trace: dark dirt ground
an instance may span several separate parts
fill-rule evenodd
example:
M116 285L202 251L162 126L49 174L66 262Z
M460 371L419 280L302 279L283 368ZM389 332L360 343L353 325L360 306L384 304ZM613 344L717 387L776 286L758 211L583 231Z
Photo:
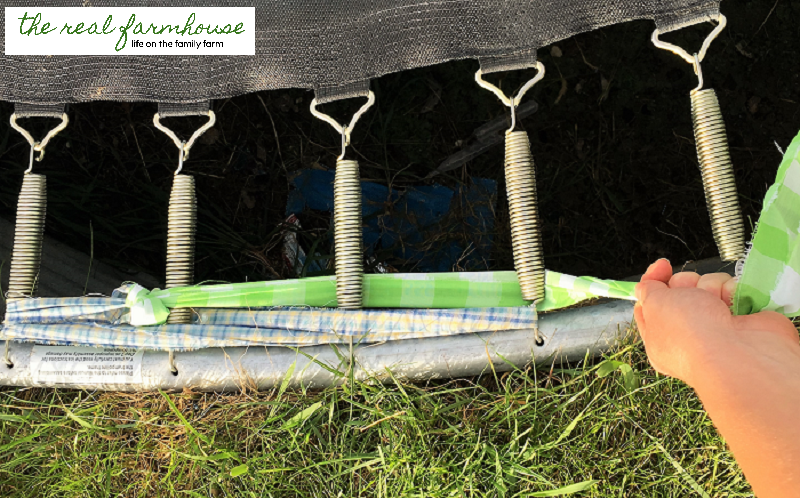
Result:
M652 22L632 22L587 33L538 50L548 74L528 95L540 103L540 111L522 121L531 136L536 161L547 267L561 272L618 278L641 272L654 259L665 256L676 263L716 256L694 149L688 93L697 82L690 66L674 55L651 45ZM308 113L312 92L300 89L259 93L213 102L219 124L197 144L185 169L198 179L199 217L197 280L239 281L291 276L280 257L280 231L289 187L287 178L301 168L333 168L340 142L334 130ZM151 125L155 104L95 103L70 106L71 125L48 147L46 159L35 171L48 174L49 190L47 233L87 253L93 241L95 258L123 268L143 270L163 279L167 202L177 154L170 140ZM716 88L726 122L742 207L748 224L754 223L781 157L774 143L785 148L800 128L800 2L794 0L726 1L721 5L730 25L714 43L703 65L707 87ZM385 76L372 82L378 101L354 130L352 154L361 161L362 178L401 188L432 182L424 178L442 161L463 146L475 128L507 112L495 97L473 83L477 61L467 60ZM28 154L27 143L4 120L0 132L0 215L11 220ZM453 187L468 183L472 177L494 178L504 190L501 145L435 181ZM505 195L497 199L493 250L476 269L513 269ZM303 245L326 235L329 220L318 213L301 213ZM671 34L667 39L695 50L710 29L708 25ZM454 222L442 236L468 242L476 236L465 224ZM514 90L533 72L507 73L500 82L504 90ZM361 102L325 106L325 110L343 119ZM413 269L414 261L387 260L400 271ZM169 124L188 131L200 121ZM12 106L0 104L0 116L9 116ZM386 216L402 216L387 203Z

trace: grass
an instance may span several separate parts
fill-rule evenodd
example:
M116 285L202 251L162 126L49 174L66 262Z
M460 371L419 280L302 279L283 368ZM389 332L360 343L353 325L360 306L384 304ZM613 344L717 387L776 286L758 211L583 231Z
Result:
M17 497L172 496L466 496L640 496L750 496L749 487L693 392L684 384L653 373L639 345L631 345L595 362L574 368L526 369L503 374L488 372L479 378L432 382L428 384L376 385L355 381L319 392L291 392L282 389L266 393L206 394L197 392L128 394L39 389L5 388L0 394L0 495Z

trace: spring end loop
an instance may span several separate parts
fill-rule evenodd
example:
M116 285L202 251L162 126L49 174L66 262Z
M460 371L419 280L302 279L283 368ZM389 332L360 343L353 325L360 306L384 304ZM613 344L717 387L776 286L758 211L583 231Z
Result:
M10 340L6 338L5 343L3 361L5 363L6 367L10 369L14 367L14 364L10 357Z
M31 173L34 165L34 160L35 146L32 146L30 149L29 164L28 168L24 171L24 175L27 175ZM41 160L41 156L40 154L40 158Z
M523 299L535 303L544 298L545 286L545 272L537 198L535 171L528 136L525 131L507 131L505 142L505 176L510 218L512 243L515 267L519 281Z
M337 162L343 160L346 154L346 148L350 143L350 138L348 130L347 132L347 127L344 127L343 131L341 135L341 154L337 158Z
M697 92L703 89L704 83L703 75L699 57L696 52L694 55L694 65L693 63L695 73L698 78L698 85L693 91Z
M172 376L176 376L178 375L178 371L177 367L175 363L175 354L173 350L169 350L168 353L168 361L170 372L174 375Z
M178 168L176 170L174 174L176 176L181 174L184 164L184 162L188 156L188 151L185 150L185 142L182 142L182 146L180 147L179 154Z
M346 309L358 309L362 307L363 267L362 205L359 166L357 161L340 159L337 162L334 183L334 233L336 288L338 308Z
M725 127L716 94L713 89L691 91L691 111L698 158L713 235L723 261L735 261L743 257L745 250L745 235L743 218L741 213L732 165L729 152Z
M540 330L539 325L539 318L538 311L535 315L533 324L532 326L534 334L534 339L537 346L543 346L545 343L545 339ZM535 310L537 306L542 299L538 299L533 302L530 306Z

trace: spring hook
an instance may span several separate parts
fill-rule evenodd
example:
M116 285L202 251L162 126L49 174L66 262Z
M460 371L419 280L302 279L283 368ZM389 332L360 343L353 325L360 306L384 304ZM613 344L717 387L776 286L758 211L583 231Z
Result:
M538 346L544 346L545 342L545 338L541 333L539 327L539 318L538 313L535 316L533 326L535 344ZM533 303L534 308L539 303L539 299Z
M329 116L318 111L316 98L311 101L311 114L330 124L342 135L342 153L337 159L334 183L334 249L337 301L338 308L357 309L362 307L363 277L364 272L363 263L362 199L358 161L344 159L347 146L350 142L350 133L360 117L375 101L374 95L371 90L368 95L368 100L354 115L348 125L343 126Z
M178 375L178 371L177 367L175 363L175 356L174 351L170 349L168 352L168 362L171 373L175 376L177 376Z
M515 266L523 299L535 304L545 297L545 271L537 199L535 172L528 135L526 131L514 131L516 124L514 109L518 106L522 96L537 82L543 78L545 70L542 62L537 62L537 75L524 85L514 98L509 98L497 87L483 80L480 69L475 76L476 82L482 87L492 91L507 106L512 110L512 123L505 137L505 168L506 188L509 205L512 245ZM540 340L538 330L535 326L537 344Z
M7 368L13 368L14 364L10 357L10 340L6 338L5 342L5 346L4 351L3 360L6 365Z
M724 122L716 94L713 89L703 89L704 82L701 64L711 43L727 25L726 16L719 14L718 24L705 40L699 52L691 56L682 48L659 40L660 31L656 29L651 37L655 46L675 53L692 65L698 78L698 86L690 92L691 110L695 141L707 207L712 227L713 236L723 261L736 261L744 256L745 244L745 232L729 150Z
M189 286L193 284L194 276L196 226L197 222L197 203L194 177L182 173L183 166L195 141L215 124L215 113L209 109L208 114L209 119L203 126L196 130L188 141L181 141L174 132L160 123L160 114L156 113L153 120L154 126L169 136L179 149L178 167L174 175L169 202L167 239L165 288ZM193 312L191 308L172 308L167 319L167 324L191 324ZM170 350L168 360L170 370L174 375L178 375L174 357L174 351Z

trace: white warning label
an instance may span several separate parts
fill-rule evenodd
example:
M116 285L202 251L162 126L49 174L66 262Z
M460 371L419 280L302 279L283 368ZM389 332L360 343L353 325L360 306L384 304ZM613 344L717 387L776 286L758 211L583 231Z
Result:
M31 355L31 371L34 383L51 385L58 384L83 385L106 384L141 384L143 350L123 348L102 348L34 345Z

